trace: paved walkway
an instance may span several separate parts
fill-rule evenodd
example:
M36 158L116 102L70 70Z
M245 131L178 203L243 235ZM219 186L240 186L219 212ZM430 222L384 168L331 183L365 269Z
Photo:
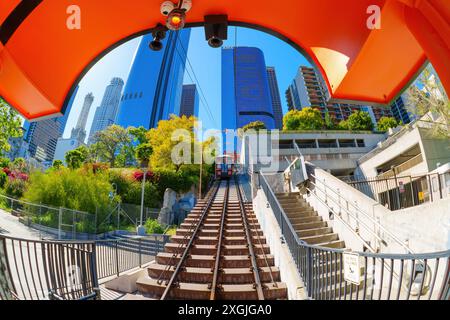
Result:
M5 211L0 209L0 234L12 237L28 239L32 240L36 240L44 238L54 238L54 236L50 234L28 227L21 223L20 223L18 218Z

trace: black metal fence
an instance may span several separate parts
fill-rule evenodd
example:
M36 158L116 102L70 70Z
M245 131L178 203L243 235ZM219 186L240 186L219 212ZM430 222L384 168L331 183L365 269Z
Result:
M170 240L168 235L152 235L147 237L79 242L43 241L19 239L0 235L0 300L75 300L100 299L99 290L99 281L145 265L153 260L157 253L164 250L164 245Z
M450 173L439 174L431 174L419 176L395 176L387 178L378 178L363 180L359 180L352 177L341 177L341 180L345 181L351 186L393 211L415 206L421 204L450 196Z
M308 296L312 299L337 300L371 300L450 299L450 251L422 254L384 254L364 252L350 253L342 249L336 249L310 245L301 240L291 224L289 219L280 204L275 194L264 176L260 174L259 184L265 195L274 214L307 291ZM348 280L347 272L344 261L350 254L356 269L352 271L358 276L353 281Z
M164 246L168 242L170 237L167 235L152 235L147 237L137 238L107 240L100 240L95 242L97 257L97 269L98 279L101 280L113 276L118 276L123 272L140 267L152 261L156 255L164 250Z
M0 236L0 300L18 299L23 300L36 300L59 299L70 300L83 299L87 297L97 297L98 283L96 271L95 244L91 242L67 243L48 241L40 241L19 239L10 237Z

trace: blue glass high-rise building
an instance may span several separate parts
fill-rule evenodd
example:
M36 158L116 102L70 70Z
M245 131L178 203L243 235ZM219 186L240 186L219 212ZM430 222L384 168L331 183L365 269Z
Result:
M153 51L149 48L149 44L153 39L151 34L143 36L135 55L119 108L119 113L116 122L119 126L128 127L132 126L137 127L142 126L148 129L156 127L159 120L168 119L171 114L179 115L180 111L180 107L185 66L190 37L190 29L185 29L178 32L168 32L166 37L163 41L164 45L164 49L160 51Z
M199 96L197 88L195 84L187 84L183 85L181 101L180 112L180 117L184 115L188 117L193 116L199 118Z
M264 55L260 49L252 47L235 47L222 49L222 130L241 128L251 122L257 121L261 121L266 125L267 129L275 129L275 124L274 115L266 65Z

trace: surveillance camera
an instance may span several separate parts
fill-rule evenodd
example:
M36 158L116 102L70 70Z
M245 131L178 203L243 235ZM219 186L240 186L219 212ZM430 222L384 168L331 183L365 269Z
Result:
M184 0L182 4L181 9L182 9L186 12L190 11L192 7L192 0Z
M166 37L166 32L161 25L158 25L152 33L153 38L154 37L153 41L151 41L149 45L150 49L154 51L158 51L162 50L163 46L162 40Z
M217 37L213 36L208 40L208 42L209 46L213 48L220 48L223 44L223 40Z
M166 2L162 3L160 10L162 15L167 16L174 10L176 6L175 5L172 1L164 1Z
M220 48L223 44L224 40L227 40L228 34L228 17L225 15L210 15L205 17L205 36L208 43L212 48Z
M159 39L155 38L154 40L150 42L149 47L151 50L156 51L161 51L163 47L163 45L161 41Z

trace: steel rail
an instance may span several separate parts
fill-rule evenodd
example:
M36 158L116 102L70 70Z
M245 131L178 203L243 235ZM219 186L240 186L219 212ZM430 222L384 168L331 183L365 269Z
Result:
M227 207L229 199L229 190L230 184L228 179L227 183L224 196L224 202L222 212L220 227L219 235L216 254L215 259L215 263L213 276L213 280L211 285L211 289L210 300L216 300L216 293L218 285L218 280L220 268L220 258L222 246L223 235L224 233L225 217L227 213Z
M256 289L258 297L258 300L265 300L263 289L259 273L259 269L257 263L256 257L253 246L252 240L252 236L249 230L245 207L243 203L242 196L238 187L237 178L235 177L235 181L240 208L241 214L246 235L247 243L249 249L249 253L252 265L252 269L254 276ZM264 251L264 248L261 249Z
M167 284L167 285L160 299L161 300L165 300L168 296L178 275L182 268L182 266L187 257L190 250L203 222L211 206L213 201L215 198L220 187L220 183L219 183L207 203L203 210L202 214L197 222L196 221L197 225L195 229L191 235L189 231L185 237L190 235L191 237L176 267L176 268ZM171 258L171 260L176 257L179 253L175 253ZM171 265L169 262L168 266L167 271L171 269ZM159 281L166 270L161 273ZM179 247L180 248L182 247L183 243L181 243Z
M184 236L182 240L177 247L177 250L181 248L186 244L188 243L188 239L195 230L195 228L202 217L202 216L197 221L193 221L190 225L188 231ZM172 265L172 261L177 257L178 253L175 252L169 260L169 261L164 270L162 271L157 280L157 284L161 284L163 281L165 274L170 271ZM220 182L217 187L217 189L214 189L214 194L208 201L205 205L204 210L208 207L212 198L214 198L217 191L220 186ZM205 212L204 211L201 213L203 214Z
M273 283L274 287L278 287L278 285L276 281L274 280L272 267L270 265L267 258L267 255L263 249L263 255L266 266L269 270L271 281ZM258 243L262 248L262 244L261 237L258 232L256 235L258 242ZM241 196L243 192L240 186L239 182L237 183L238 190L241 194ZM258 222L257 218L252 218L250 219L252 224L255 224L255 219L257 223ZM245 201L244 203L244 209L245 207Z

